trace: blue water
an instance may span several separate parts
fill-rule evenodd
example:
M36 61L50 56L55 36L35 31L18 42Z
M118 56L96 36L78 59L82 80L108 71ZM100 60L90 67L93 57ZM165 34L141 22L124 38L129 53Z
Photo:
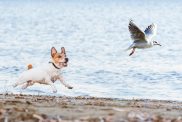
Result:
M91 96L118 98L146 98L155 99L178 100L182 101L182 45L181 41L182 37L182 4L181 0L139 0L98 0L39 0L0 0L0 58L0 93L7 93L42 94L46 95ZM36 84L24 90L19 87L13 89L12 85L16 80L19 74L27 69L27 64L32 63L34 67L50 62L50 49L53 45L59 50L63 45L66 49L68 58L70 59L68 68L63 69L62 74L67 82L75 88L72 91L66 88L58 82L55 83L59 93L53 94L50 86ZM128 29L128 23L131 18L143 30L150 24L154 22L158 25L158 31L155 39L161 43L162 47L157 46L149 49L141 50L136 50L136 53L131 57L127 56L130 52L123 51L132 43Z

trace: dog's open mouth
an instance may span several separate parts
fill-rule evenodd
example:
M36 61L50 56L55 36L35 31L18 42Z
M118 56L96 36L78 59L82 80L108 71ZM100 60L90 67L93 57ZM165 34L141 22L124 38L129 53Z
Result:
M64 67L67 67L68 59L69 58L65 58L65 62L63 64Z
M63 65L65 67L67 67L67 62L64 62Z
M67 67L68 59L69 58L67 58L66 57L64 62L60 62L59 65L65 67Z
M67 62L60 62L59 65L65 67L67 67Z

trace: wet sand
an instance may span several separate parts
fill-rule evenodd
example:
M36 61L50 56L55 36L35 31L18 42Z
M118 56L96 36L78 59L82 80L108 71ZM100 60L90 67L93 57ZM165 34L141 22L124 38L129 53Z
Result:
M14 94L0 94L0 122L59 122L73 122L71 121L78 122L82 121L85 122L140 122L145 121L152 122L150 121L159 122L167 122L165 121L174 122L182 122L182 102L173 101L153 100L146 100L140 99L127 100L111 99L107 98L85 97L79 96L81 97L68 97L64 96L60 97L48 96L42 96Z

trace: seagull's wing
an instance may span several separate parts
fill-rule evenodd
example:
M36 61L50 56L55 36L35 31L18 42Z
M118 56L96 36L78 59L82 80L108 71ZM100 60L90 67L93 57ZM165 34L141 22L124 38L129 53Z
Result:
M156 34L157 30L157 28L156 24L152 24L148 26L145 30L145 32L144 30L147 40L151 40Z
M128 26L131 36L131 38L135 41L146 41L145 36L145 34L134 24L132 20L129 22L129 26Z

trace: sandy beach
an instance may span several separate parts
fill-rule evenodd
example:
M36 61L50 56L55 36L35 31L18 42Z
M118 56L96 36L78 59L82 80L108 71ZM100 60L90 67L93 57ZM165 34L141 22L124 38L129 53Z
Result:
M59 97L49 96L36 96L32 95L12 94L0 94L0 121L3 122L62 122L73 121L80 122L78 121L91 122L140 122L144 121L165 122L167 121L172 122L182 122L182 102L171 101L155 100L145 100L141 99L125 100L105 98L87 97L69 97L63 96Z

